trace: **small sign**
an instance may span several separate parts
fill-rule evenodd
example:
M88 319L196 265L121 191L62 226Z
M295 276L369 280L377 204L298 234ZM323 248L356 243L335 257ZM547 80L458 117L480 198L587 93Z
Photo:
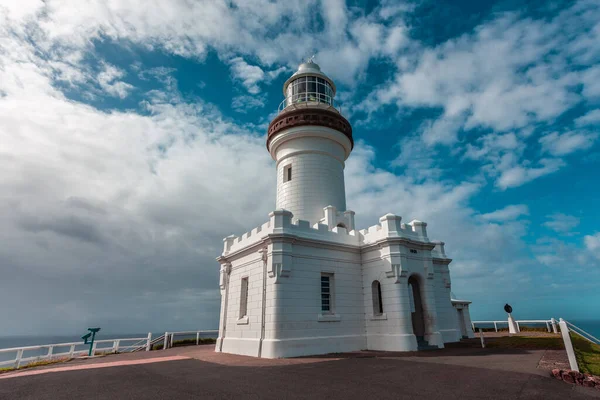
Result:
M509 304L505 304L504 308L505 312L510 313L508 314L512 313L512 308Z

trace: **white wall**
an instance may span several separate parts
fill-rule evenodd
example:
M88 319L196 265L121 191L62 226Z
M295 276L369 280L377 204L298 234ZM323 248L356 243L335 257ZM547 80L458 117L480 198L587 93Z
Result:
M457 322L456 311L451 302L450 296L451 286L448 266L441 264L434 264L435 277L434 279L436 307L438 318L438 325L439 331L442 335L444 343L451 342L455 342L461 340L461 333Z
M387 277L386 272L391 270L390 247L381 248L375 247L362 253L364 299L363 303L365 318L368 346L369 350L394 351L413 351L417 349L417 344L412 327L406 278L398 280L396 276ZM375 279L381 283L383 311L383 315L374 315L372 289L372 284Z
M343 164L338 160L325 154L305 153L291 156L278 164L277 171L277 195L276 206L293 212L294 218L310 221L311 225L323 218L323 208L331 205L342 211L346 210L345 190L344 183ZM288 165L292 165L292 180L284 183L284 170Z
M363 302L360 257L357 249L353 251L338 250L295 243L291 247L291 271L288 277L281 278L269 287L275 294L271 301L267 302L266 338L263 349L263 357L275 358L349 351L366 349L364 318L362 307ZM323 272L334 274L333 284L334 288L333 294L334 300L333 315L323 315L321 311L320 279Z

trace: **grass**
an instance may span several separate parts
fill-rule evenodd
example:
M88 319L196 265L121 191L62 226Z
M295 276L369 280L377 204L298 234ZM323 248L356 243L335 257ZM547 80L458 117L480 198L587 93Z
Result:
M174 341L173 346L174 347L185 346L196 345L196 339L194 338L192 339L186 339L178 340ZM212 338L200 338L199 340L199 344L212 344L216 343L216 339ZM159 350L163 348L163 343L160 343L153 345L152 350Z
M31 362L18 368L10 367L4 368L0 368L0 374L3 373L30 368L49 365L60 363L62 363L70 360L70 358L62 358L60 359L44 360L34 361L36 362Z
M588 373L594 375L600 376L600 346L592 343L575 334L571 333L571 340L575 351L578 367L579 365L580 372Z
M491 348L500 348L523 349L530 349L534 350L541 349L548 349L557 350L564 349L564 345L561 336L549 336L545 337L535 336L505 336L503 337L495 338L486 340L486 347Z
M547 333L548 331L546 327L534 327L520 326L520 331L525 332L545 332ZM495 328L491 327L482 328L476 327L476 333L478 333L480 328L483 332L495 332ZM509 331L508 327L499 327L497 332L507 332Z

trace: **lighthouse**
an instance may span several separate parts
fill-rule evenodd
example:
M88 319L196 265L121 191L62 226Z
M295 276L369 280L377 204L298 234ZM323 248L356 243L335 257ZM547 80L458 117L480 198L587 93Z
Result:
M300 65L297 71L285 83L283 87L284 99L279 107L278 114L271 122L268 129L267 149L276 162L277 174L277 191L276 208L289 210L298 219L316 223L323 219L323 209L328 206L332 206L339 211L346 211L344 172L345 162L353 149L352 127L336 107L335 100L336 88L334 83L311 59Z
M344 174L345 164L354 147L351 124L342 114L335 100L336 85L311 58L300 65L297 70L283 85L283 100L268 128L266 146L274 162L277 191L276 206L264 224L240 235L231 235L223 239L223 251L219 257L221 306L219 328L215 351L269 358L290 357L360 350L411 351L442 347L447 343L473 336L468 301L451 299L450 260L446 255L444 242L429 240L426 223L415 219L405 224L400 215L385 213L376 224L361 230L355 228L355 212L347 209Z

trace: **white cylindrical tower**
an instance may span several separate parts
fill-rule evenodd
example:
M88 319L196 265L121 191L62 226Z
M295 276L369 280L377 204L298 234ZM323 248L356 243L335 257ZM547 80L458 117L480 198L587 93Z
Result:
M336 90L334 82L322 72L317 64L309 60L299 66L298 70L285 83L283 89L285 97L279 108L279 113L269 125L267 147L272 157L277 163L277 196L276 207L291 211L297 219L308 220L312 225L324 219L324 208L331 205L341 212L346 210L344 175L344 164L353 149L352 129L349 123L334 106L334 98Z

